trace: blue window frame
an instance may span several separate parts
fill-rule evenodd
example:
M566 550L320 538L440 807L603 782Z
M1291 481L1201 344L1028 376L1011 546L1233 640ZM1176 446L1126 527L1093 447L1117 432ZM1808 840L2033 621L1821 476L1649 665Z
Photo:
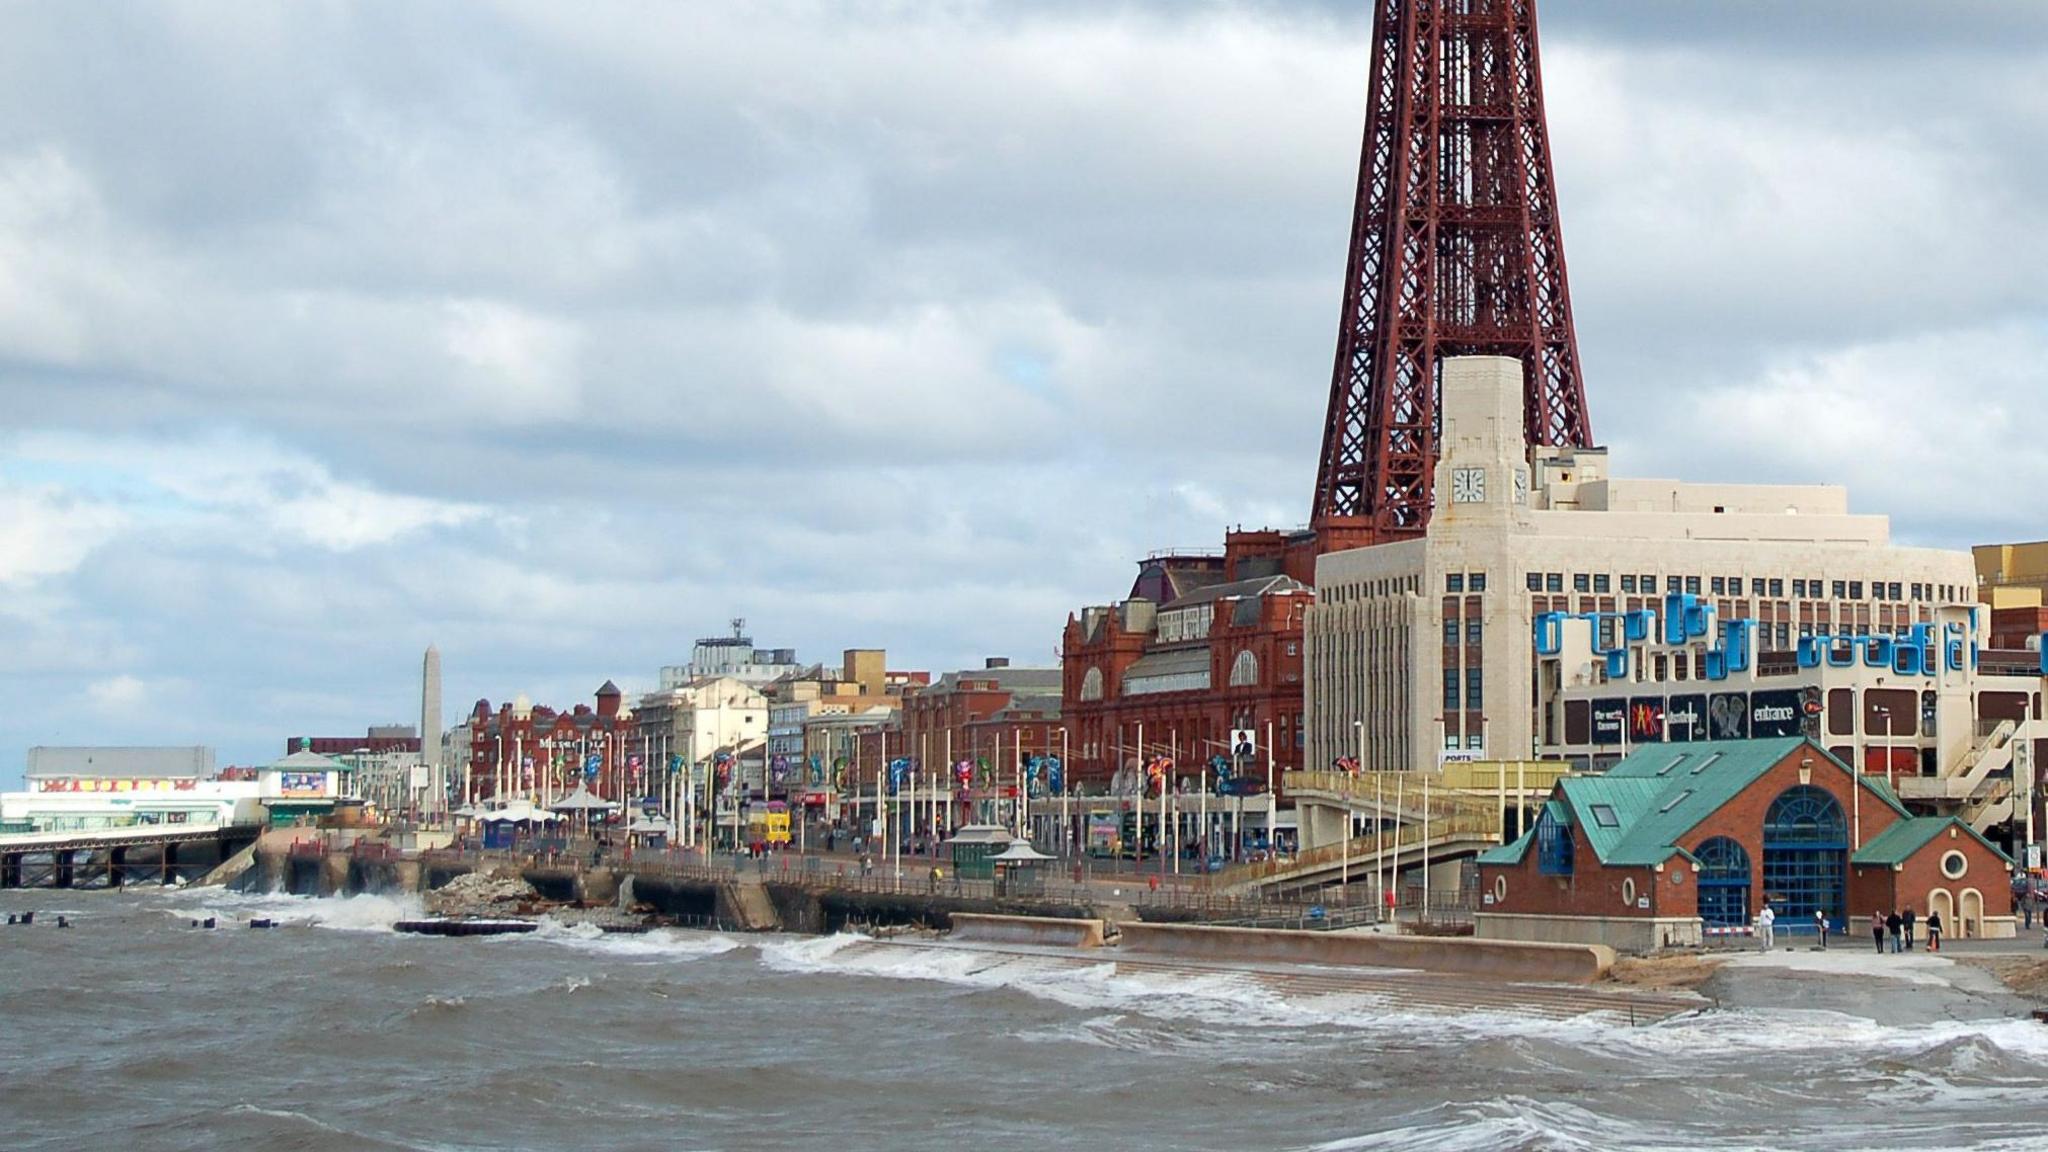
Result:
M1539 857L1539 871L1546 875L1568 876L1573 873L1573 838L1570 826L1556 819L1546 812L1539 820L1537 827L1537 845Z
M1747 925L1750 919L1751 858L1741 844L1731 838L1717 837L1701 844L1694 853L1698 861L1698 905L1701 918L1707 926L1736 927Z
M1810 786L1797 786L1782 792L1767 811L1764 824L1762 881L1765 895L1772 900L1779 921L1794 931L1810 930L1818 910L1838 929L1846 927L1847 827L1840 804L1826 791Z

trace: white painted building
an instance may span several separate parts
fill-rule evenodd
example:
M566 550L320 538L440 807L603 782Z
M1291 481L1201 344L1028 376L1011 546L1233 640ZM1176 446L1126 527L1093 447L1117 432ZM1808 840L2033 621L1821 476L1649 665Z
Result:
M1762 656L1794 653L1801 636L1900 632L1974 599L1975 571L1970 554L1891 545L1887 517L1852 514L1840 487L1707 484L1611 478L1605 449L1530 448L1523 439L1522 372L1517 361L1464 357L1445 363L1442 446L1430 532L1423 538L1328 554L1317 561L1317 599L1305 623L1307 763L1321 765L1352 755L1367 769L1432 769L1445 758L1521 759L1545 750L1544 705L1561 685L1540 683L1533 624L1548 613L1604 614L1602 641L1610 644L1630 613L1664 612L1667 595L1690 596L1724 620L1756 620L1755 649ZM1657 676L1657 662L1677 658L1673 652L1644 652L1643 675Z

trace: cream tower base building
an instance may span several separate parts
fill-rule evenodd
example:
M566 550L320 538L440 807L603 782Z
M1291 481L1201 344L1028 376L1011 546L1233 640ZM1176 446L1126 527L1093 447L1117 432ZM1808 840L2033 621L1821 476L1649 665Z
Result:
M1531 448L1523 438L1522 367L1514 360L1482 357L1448 360L1442 386L1442 456L1436 476L1436 505L1428 537L1324 555L1317 564L1317 597L1305 629L1307 763L1320 766L1354 757L1366 771L1430 769L1449 759L1520 760L1559 753L1564 734L1555 731L1569 672L1536 652L1538 618L1582 616L1580 645L1597 652L1628 646L1629 613L1667 614L1668 596L1692 597L1716 636L1667 650L1643 645L1614 669L1625 679L1705 678L1705 649L1725 639L1725 621L1753 621L1743 664L1794 660L1801 636L1900 634L1975 600L1975 571L1968 553L1891 546L1887 517L1851 514L1841 487L1698 484L1610 477L1605 449Z

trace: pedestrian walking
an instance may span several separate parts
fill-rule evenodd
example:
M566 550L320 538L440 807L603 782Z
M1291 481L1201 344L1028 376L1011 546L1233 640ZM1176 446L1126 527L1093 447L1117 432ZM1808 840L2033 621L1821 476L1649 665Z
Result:
M1771 906L1767 902L1755 919L1755 933L1760 949L1767 952L1774 948L1774 927L1776 915Z
M1897 911L1891 911L1886 917L1884 922L1886 930L1889 936L1891 945L1890 951L1895 954L1902 952L1901 946L1903 923L1903 919Z
M1876 949L1881 955L1884 951L1885 917L1881 910L1874 910L1870 916L1871 928Z
M1905 951L1911 952L1915 946L1916 915L1912 906L1908 904L1902 912L1903 947Z
M2031 880L2025 872L2016 872L2011 884L2015 907L2022 915L2024 919L2023 928L2029 930L2033 927L2034 909L2034 895ZM1932 932L1930 915L1930 933Z
M1828 946L1829 923L1826 914L1823 910L1817 909L1814 914L1820 949L1826 950Z
M1926 920L1926 927L1929 952L1940 952L1940 938L1943 926L1941 915L1938 910L1931 910Z

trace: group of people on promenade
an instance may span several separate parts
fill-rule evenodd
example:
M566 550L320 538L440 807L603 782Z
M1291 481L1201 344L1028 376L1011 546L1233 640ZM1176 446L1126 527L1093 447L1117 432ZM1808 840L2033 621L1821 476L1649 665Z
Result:
M1924 921L1919 920L1912 906L1908 905L1902 909L1889 911L1873 910L1870 920L1875 947L1880 954L1885 953L1888 937L1891 953L1912 951L1916 945L1916 928L1924 925L1927 951L1939 952L1943 924L1940 911L1931 911ZM1753 921L1752 932L1760 951L1772 951L1775 946L1776 911L1767 900ZM1820 949L1828 948L1830 924L1825 911L1816 909L1813 915Z
M1888 935L1892 954L1911 951L1916 947L1916 928L1924 923L1927 951L1939 952L1943 923L1939 910L1930 911L1923 922L1917 918L1914 908L1909 904L1901 910L1890 911L1874 910L1871 914L1872 933L1875 947L1879 953L1885 953Z

